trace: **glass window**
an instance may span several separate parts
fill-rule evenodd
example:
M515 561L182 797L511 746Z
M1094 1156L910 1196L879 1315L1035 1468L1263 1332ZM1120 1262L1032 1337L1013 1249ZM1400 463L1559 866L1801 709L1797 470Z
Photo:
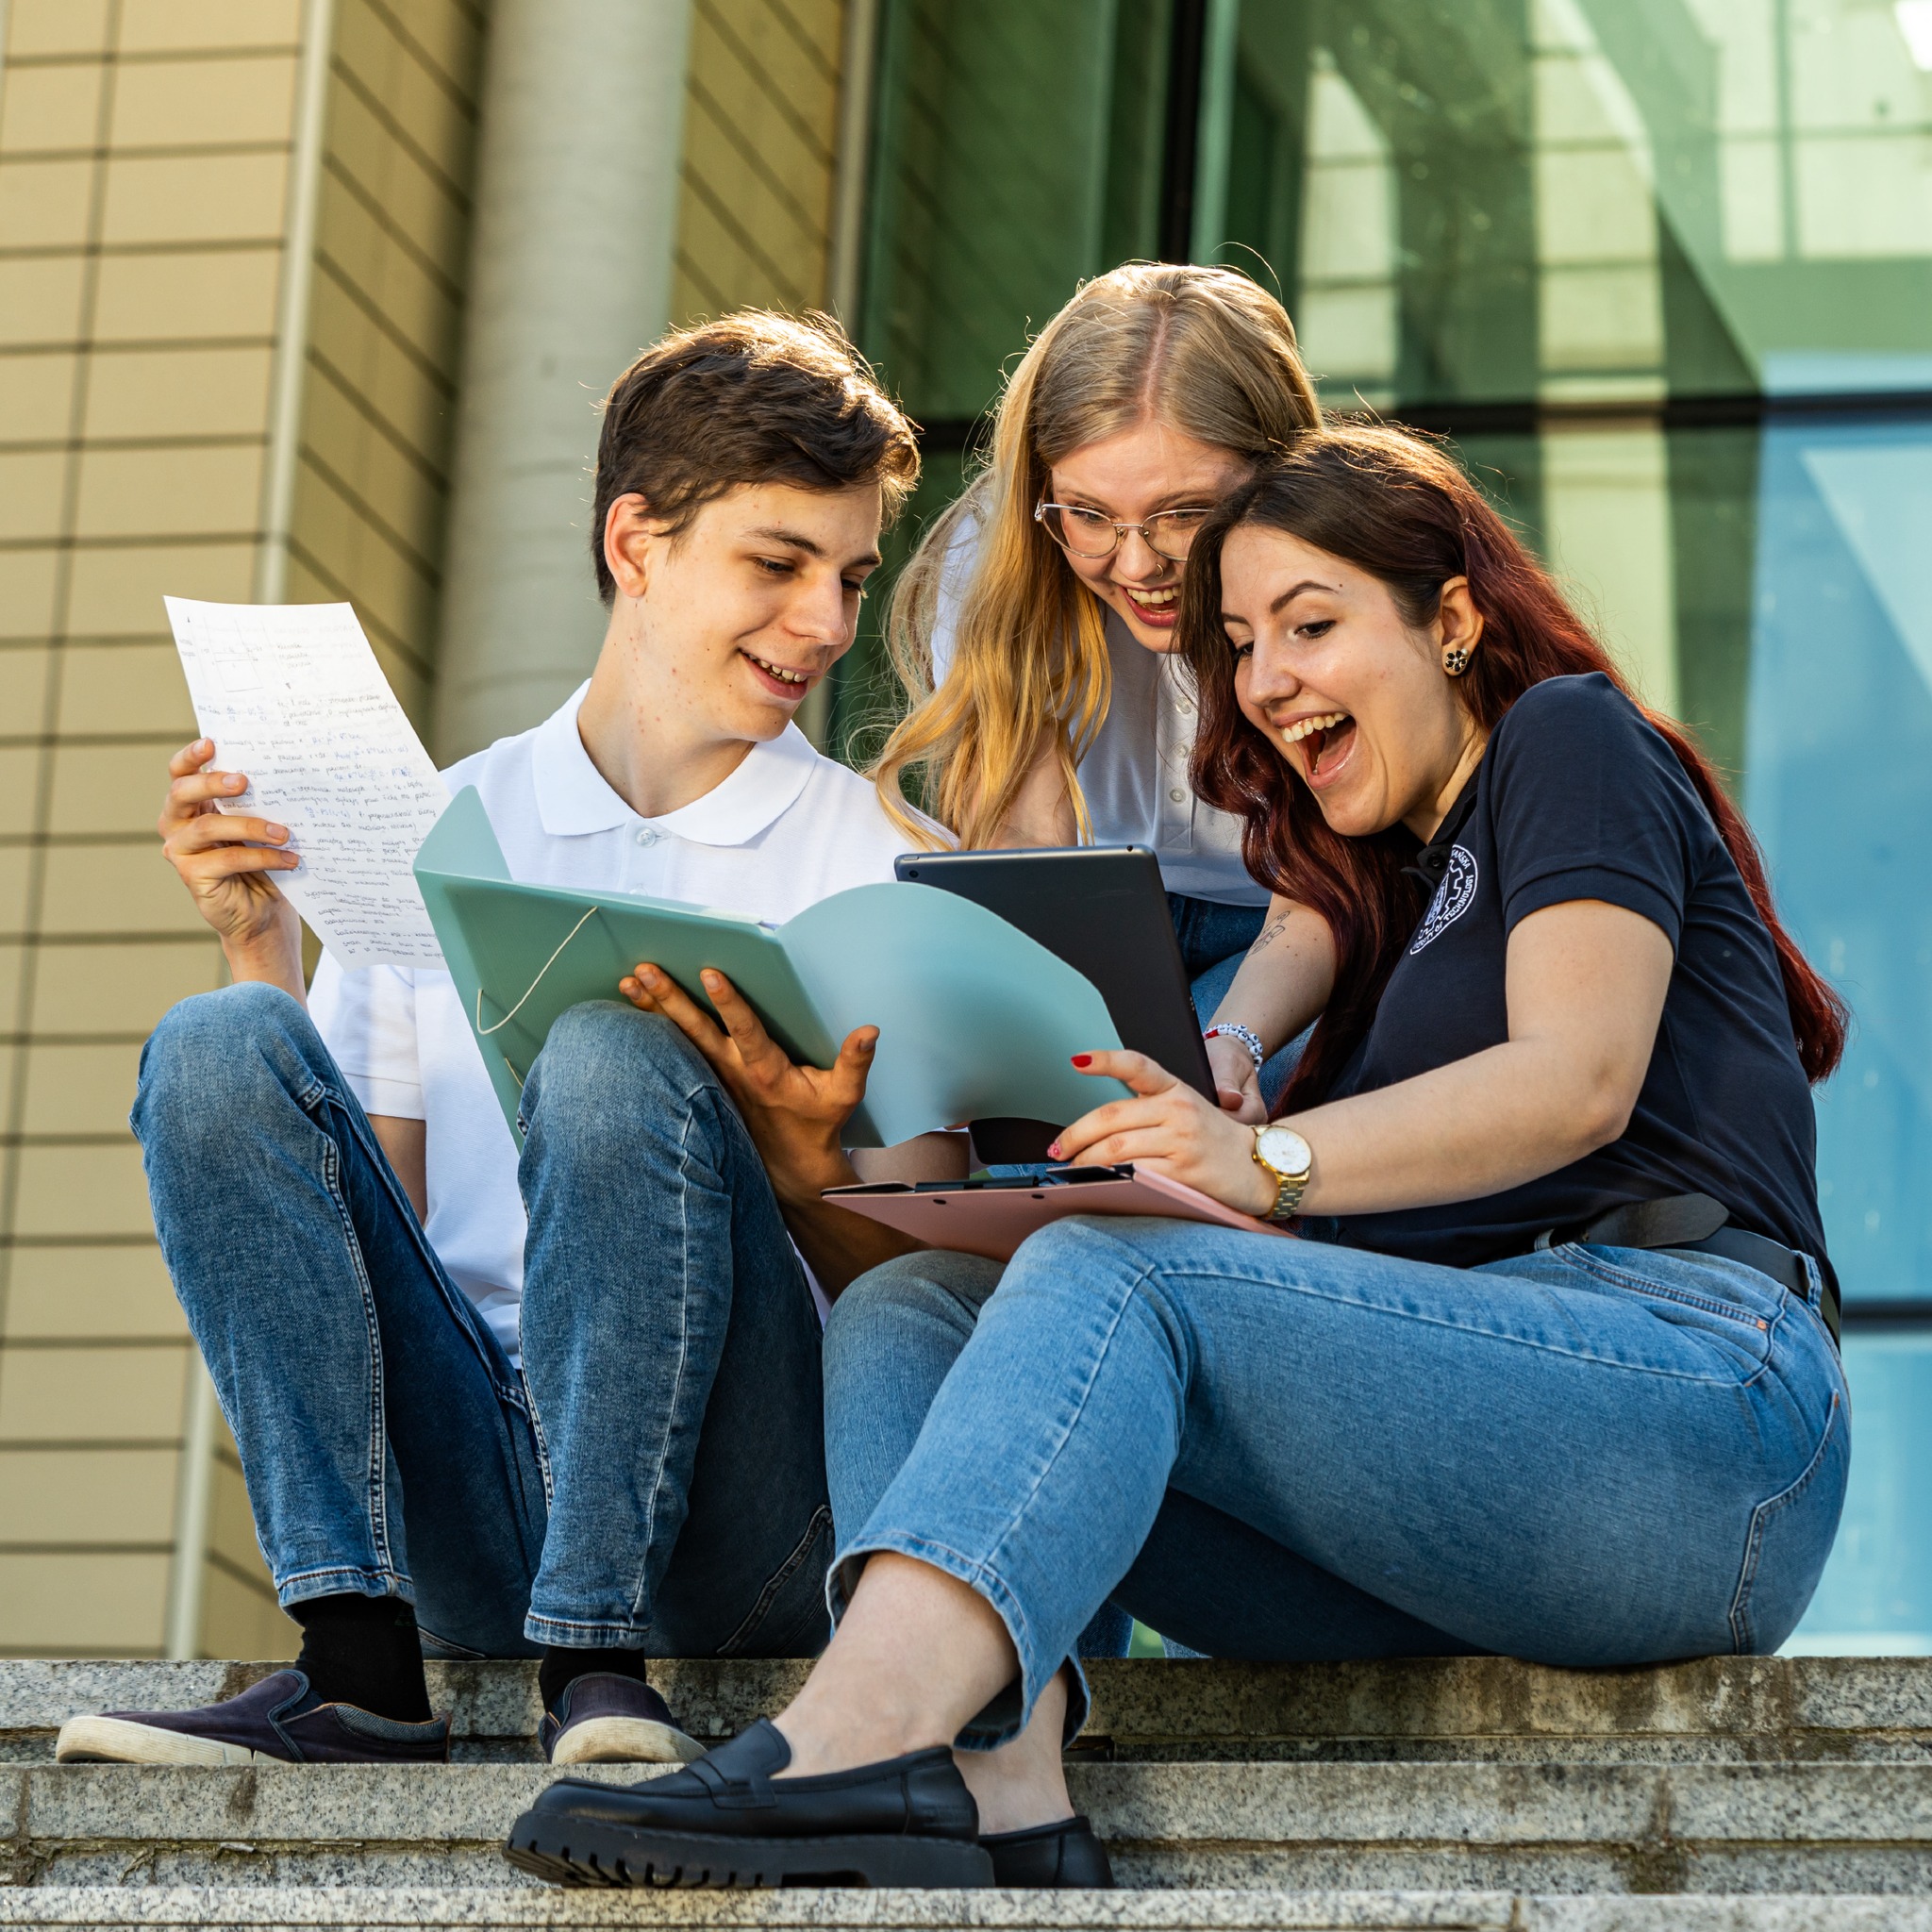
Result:
M1371 407L1444 435L1556 571L1649 701L1685 719L1721 765L1764 844L1780 901L1801 942L1853 1003L1857 1025L1843 1070L1819 1095L1820 1189L1844 1295L1857 1427L1846 1528L1801 1642L1932 1648L1932 901L1920 881L1932 806L1932 0L1074 0L1050 9L1012 1L885 0L865 342L927 425L932 473L911 526L958 489L967 432L1031 329L1094 271L1158 251L1237 266L1282 293L1329 408ZM876 653L858 658L846 690L885 706Z

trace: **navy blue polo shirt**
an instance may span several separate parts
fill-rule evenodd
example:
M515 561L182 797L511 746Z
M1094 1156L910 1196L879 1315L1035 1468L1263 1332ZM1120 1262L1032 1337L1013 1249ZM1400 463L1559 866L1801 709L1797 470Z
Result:
M1675 958L1652 1060L1627 1130L1617 1141L1534 1181L1486 1198L1447 1206L1344 1218L1329 1226L1342 1243L1463 1267L1526 1251L1539 1234L1634 1201L1696 1191L1722 1202L1735 1225L1822 1257L1824 1251L1815 1184L1815 1123L1773 942L1705 806L1669 744L1605 675L1560 676L1533 687L1505 715L1431 851L1442 866L1439 887L1390 979L1368 1033L1337 1081L1330 1098L1374 1091L1506 1041L1506 947L1515 924L1541 908L1574 900L1602 900L1641 914L1669 936Z

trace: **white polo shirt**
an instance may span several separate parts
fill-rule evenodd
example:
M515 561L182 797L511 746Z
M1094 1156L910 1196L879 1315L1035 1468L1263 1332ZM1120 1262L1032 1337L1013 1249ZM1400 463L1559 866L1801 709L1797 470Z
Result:
M575 722L588 684L542 724L459 761L443 774L452 791L476 786L513 876L521 881L633 892L742 912L777 924L831 893L893 877L893 860L909 843L884 813L873 784L817 752L795 726L752 751L724 783L676 812L642 819L603 779L585 750ZM386 968L345 971L325 954L310 993L310 1013L344 1076L368 1112L425 1121L429 1243L513 1357L517 1354L525 1221L517 1178L518 1151L447 972Z
M1108 714L1077 769L1098 844L1140 844L1155 851L1167 891L1220 903L1261 907L1269 903L1269 891L1247 873L1241 851L1241 820L1202 802L1191 787L1190 767L1198 721L1176 660L1141 645L1119 614L1107 609L1104 632L1111 662L1112 691ZM932 644L934 684L941 683L951 666L963 595L976 558L980 526L967 515L951 541L941 575Z

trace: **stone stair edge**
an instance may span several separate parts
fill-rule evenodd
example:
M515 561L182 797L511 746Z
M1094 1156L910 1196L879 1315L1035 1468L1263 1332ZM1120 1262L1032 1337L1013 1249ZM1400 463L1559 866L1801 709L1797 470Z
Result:
M1095 1702L1087 1735L1119 1741L1314 1739L1755 1737L1932 1734L1932 1658L1736 1657L1701 1659L1632 1671L1569 1671L1498 1658L1412 1659L1322 1664L1264 1664L1202 1660L1102 1660L1089 1666ZM178 1707L235 1693L280 1666L274 1662L0 1659L0 1744L52 1733L66 1717L92 1709ZM804 1660L670 1660L652 1663L651 1674L694 1736L724 1737L787 1700L808 1667ZM534 1663L444 1662L428 1665L433 1704L454 1711L458 1738L509 1740L532 1736L539 1714Z
M1913 1765L1832 1763L1515 1764L1403 1762L1128 1763L1071 1765L1072 1796L1110 1845L1167 1848L1270 1847L1574 1846L1794 1850L1888 1848L1932 1861L1932 1771ZM118 1845L138 1857L161 1850L269 1857L271 1850L442 1853L458 1846L493 1850L516 1813L559 1773L544 1765L480 1764L443 1767L262 1766L213 1769L136 1766L18 1766L0 1777L0 1852L29 1870L75 1846L98 1856ZM575 1767L569 1775L622 1784L637 1778L639 1766Z
M1091 1893L791 1890L766 1893L655 1891L649 1894L507 1888L202 1887L142 1888L51 1887L0 1891L0 1926L62 1928L141 1926L402 1928L474 1925L508 1931L648 1924L809 1932L1071 1932L1117 1927L1128 1932L1929 1932L1932 1899L1888 1894L1760 1893L1618 1895L1477 1891L1228 1890Z

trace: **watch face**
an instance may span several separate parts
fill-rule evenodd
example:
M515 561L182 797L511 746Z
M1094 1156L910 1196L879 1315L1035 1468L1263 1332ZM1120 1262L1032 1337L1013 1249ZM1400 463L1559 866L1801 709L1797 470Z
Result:
M1261 1128L1256 1144L1263 1159L1278 1173L1290 1176L1306 1175L1311 1168L1312 1155L1308 1144L1302 1136L1291 1129L1276 1124Z

